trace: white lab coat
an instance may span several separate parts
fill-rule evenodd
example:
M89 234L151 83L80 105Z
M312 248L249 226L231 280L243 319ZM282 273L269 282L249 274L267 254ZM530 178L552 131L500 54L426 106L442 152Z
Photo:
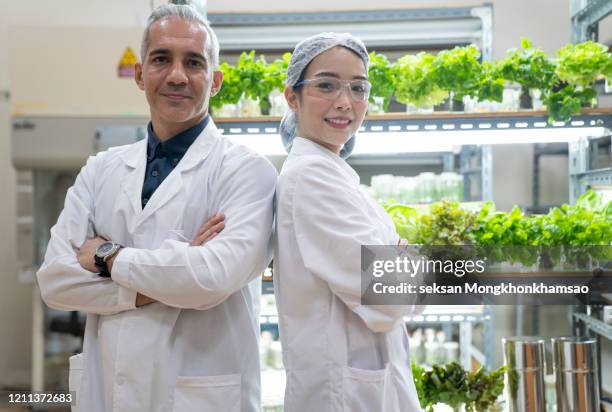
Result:
M421 411L411 373L407 334L403 317L421 308L410 306L366 306L361 304L360 245L396 245L399 239L392 221L378 204L360 189L358 175L346 162L332 152L309 140L297 137L282 170L277 187L277 206L274 272L274 283L279 315L279 325L283 351L283 360L287 373L287 385L285 395L285 412L311 411L324 412L374 412Z
M261 291L259 277L271 258L271 234L273 226L273 200L277 173L267 160L243 147L228 142L211 120L175 168L159 187L143 210L141 206L141 194L146 164L146 140L109 150L89 158L66 197L65 206L53 229L44 262L37 274L43 300L52 308L82 311L88 313L82 359L72 359L74 373L70 380L74 390L78 388L78 409L83 412L222 411L260 411L260 374L258 348L259 328L258 315L254 310ZM76 259L76 248L95 233L126 246L114 261L111 281L82 269ZM190 247L188 242L210 215L222 211L226 216L226 227L215 239L200 247ZM135 309L136 291L160 302Z

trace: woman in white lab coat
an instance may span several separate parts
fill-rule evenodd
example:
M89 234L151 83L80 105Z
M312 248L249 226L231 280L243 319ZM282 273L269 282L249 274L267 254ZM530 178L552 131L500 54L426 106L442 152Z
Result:
M414 310L411 306L369 306L361 304L360 245L397 245L400 240L390 219L379 205L359 188L359 176L345 161L355 143L355 134L363 122L367 109L370 84L367 80L368 54L362 42L349 34L323 33L306 39L297 45L288 67L285 94L290 110L281 123L281 134L289 155L282 169L277 188L277 211L274 276L284 363L287 373L285 411L349 412L421 411L411 373L407 334L403 318Z

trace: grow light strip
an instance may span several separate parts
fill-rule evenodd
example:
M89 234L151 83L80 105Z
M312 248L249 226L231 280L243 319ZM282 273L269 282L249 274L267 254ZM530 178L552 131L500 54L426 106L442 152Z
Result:
M461 145L493 145L547 143L566 143L573 142L584 136L599 137L609 133L608 129L601 127L591 127L573 128L564 128L528 129L505 129L501 130L483 129L477 129L465 130L460 132L448 130L376 132L362 132L358 134L357 141L353 155L392 155L416 153L451 152ZM234 134L226 136L232 141L246 146L263 155L270 156L284 156L286 152L278 134L262 134L250 133L248 134Z
M462 132L434 131L429 131L382 133L360 133L353 155L371 155L407 153L437 152L452 151L455 147L463 145L493 145L516 144L551 143L567 143L575 141L584 136L596 137L605 135L606 129L602 127L589 127L585 128L541 129L524 129L520 130L508 129L503 130L477 129Z

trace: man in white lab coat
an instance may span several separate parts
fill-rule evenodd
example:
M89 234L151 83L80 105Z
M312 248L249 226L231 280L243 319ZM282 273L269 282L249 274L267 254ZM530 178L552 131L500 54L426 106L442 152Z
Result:
M71 360L70 390L77 390L77 409L89 412L209 411L214 412L259 411L260 391L258 344L259 328L255 310L260 289L256 279L269 263L276 171L265 159L241 146L234 145L220 134L208 114L208 100L221 88L222 72L213 70L218 62L218 43L212 30L192 8L167 4L153 11L143 37L142 62L136 65L136 84L145 92L152 116L147 139L91 156L67 194L64 208L53 229L45 258L37 276L44 302L54 308L88 313L83 354Z

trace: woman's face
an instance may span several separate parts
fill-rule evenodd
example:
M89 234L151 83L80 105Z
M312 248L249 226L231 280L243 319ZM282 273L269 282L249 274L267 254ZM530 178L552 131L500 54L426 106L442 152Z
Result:
M297 136L307 138L337 153L352 135L356 133L363 121L368 107L368 101L353 98L351 93L344 83L340 93L336 97L329 96L334 93L324 94L320 89L315 89L310 82L299 88L296 93L290 86L285 89L285 96L289 106L297 114ZM312 60L305 71L303 78L306 81L324 78L335 78L343 81L356 80L367 80L367 70L361 58L347 48L337 46L322 53Z

